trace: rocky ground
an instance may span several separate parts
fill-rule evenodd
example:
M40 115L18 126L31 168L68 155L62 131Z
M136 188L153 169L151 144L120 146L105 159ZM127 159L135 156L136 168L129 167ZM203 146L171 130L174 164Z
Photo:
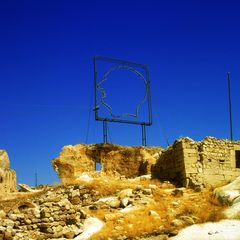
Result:
M110 240L115 239L121 240L128 239L150 240L159 239L188 239L186 238L177 238L176 235L181 236L182 232L180 230L187 226L201 223L218 221L225 217L223 214L225 207L220 204L216 199L212 197L212 190L205 189L199 192L184 188L176 188L171 184L167 182L162 183L156 180L152 180L148 175L139 177L134 179L116 178L99 175L93 174L83 174L81 179L77 182L70 183L66 185L50 186L46 186L40 189L31 191L29 188L23 188L28 192L20 192L2 197L0 204L0 239L11 239L15 240L26 239L76 239L78 240L89 239L97 240L106 239Z

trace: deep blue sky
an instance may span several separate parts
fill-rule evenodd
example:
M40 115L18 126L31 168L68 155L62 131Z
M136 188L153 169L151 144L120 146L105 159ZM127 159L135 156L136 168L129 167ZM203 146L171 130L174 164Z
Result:
M0 2L0 147L8 151L12 167L17 171L18 181L33 185L35 171L37 171L39 183L53 183L58 180L50 164L51 159L57 157L62 147L69 144L84 143L86 139L89 108L92 104L93 92L93 68L92 59L94 55L101 55L128 60L148 65L150 71L153 112L153 126L147 129L148 145L166 146L167 139L171 143L177 138L186 135L198 141L209 135L221 138L229 138L229 126L227 92L227 71L231 71L232 85L233 119L234 139L240 139L240 111L239 107L240 97L240 1L181 1L175 0L163 1L159 0L135 1L85 1L8 0ZM139 126L128 126L117 124L109 124L112 142L127 145L141 145L141 130ZM95 122L91 112L88 142L95 143L102 141L102 126L100 122Z

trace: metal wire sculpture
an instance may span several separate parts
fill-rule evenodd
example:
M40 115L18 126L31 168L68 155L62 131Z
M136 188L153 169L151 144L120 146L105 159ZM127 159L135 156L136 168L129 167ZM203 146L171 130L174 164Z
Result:
M106 143L108 142L108 122L116 122L120 123L141 125L142 129L142 145L146 146L146 126L152 126L152 108L151 104L150 83L149 73L147 65L139 64L123 60L110 58L101 56L94 56L94 98L95 103L94 107L95 115L95 120L102 121L103 125L103 142ZM112 72L113 72L119 69L123 69L133 73L139 78L143 81L144 86L145 90L144 95L141 101L137 104L134 112L132 113L114 114L111 106L106 98L107 96L106 88L103 86L110 76ZM102 68L102 64L111 64L107 71L101 75L101 70L100 72L100 76L98 70ZM142 109L144 111L139 111Z
M131 117L138 118L139 114L139 111L141 107L147 99L149 87L149 83L148 82L142 74L134 68L129 66L123 65L112 66L105 74L104 73L103 80L99 82L96 86L96 87L101 93L100 101L102 104L107 110L111 116L112 118L116 118ZM135 113L126 113L119 115L117 115L113 114L113 112L112 107L108 104L106 103L105 99L107 96L106 92L103 87L100 86L107 80L109 76L113 71L117 70L119 69L125 69L132 72L137 75L141 80L142 78L145 87L145 91L143 100L138 104L135 110Z

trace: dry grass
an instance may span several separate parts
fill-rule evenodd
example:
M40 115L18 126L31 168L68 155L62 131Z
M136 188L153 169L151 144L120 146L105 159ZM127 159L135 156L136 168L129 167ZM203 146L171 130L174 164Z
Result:
M73 183L77 184L81 184L84 185L89 189L97 191L100 195L104 196L113 195L118 191L129 188L133 189L138 185L146 186L150 184L153 184L159 187L161 186L161 182L158 180L148 180L138 181L134 181L130 179L124 179L124 180L113 178L115 177L100 177L102 178L97 178L90 181L89 182L78 180Z
M86 209L87 213L100 219L105 221L105 225L100 232L95 234L91 239L94 240L105 240L109 238L115 239L121 235L125 235L129 238L133 238L137 236L147 235L153 233L153 232L164 233L181 228L192 223L187 223L187 222L180 226L176 226L172 224L173 220L186 216L193 217L196 223L203 223L209 221L218 221L224 218L221 213L223 208L212 196L212 191L208 190L197 193L190 189L185 189L183 196L180 194L173 196L170 189L174 189L173 184L162 183L157 180L151 180L137 181L126 179L128 180L121 180L109 177L98 177L89 182L83 181L76 181L66 184L59 184L50 188L54 190L77 184L86 186L86 188L96 191L101 196L105 196L116 195L117 192L123 189L129 188L134 189L138 185L147 186L154 183L157 187L153 192L152 198L155 200L155 204L151 203L144 206L137 210L119 215L119 211L107 208L106 209L90 210ZM10 209L24 201L37 196L49 190L49 188L41 192L35 193L27 193L21 194L15 199L4 201L0 201L0 210L3 207ZM108 220L104 219L106 214L116 214L115 218ZM149 215L150 209L158 213L159 217L156 217Z
M169 232L173 230L177 230L191 224L190 222L185 222L180 226L176 226L172 225L172 221L183 216L187 217L188 216L194 219L195 223L202 223L210 221L218 221L223 219L222 210L224 208L213 199L211 191L207 190L203 192L197 193L193 192L191 189L187 189L185 194L182 196L173 196L171 192L165 191L165 187L161 188L161 183L154 183L151 181L147 181L143 183L147 185L152 184L158 185L159 187L153 191L153 199L155 200L156 204L147 205L141 209L132 212L126 213L121 217L118 217L110 221L105 221L105 225L102 230L91 238L93 240L102 240L110 238L115 239L117 236L124 235L130 238L133 238L137 236L147 235L154 232L163 233ZM93 215L103 220L107 210L98 210L92 213ZM159 214L160 218L148 215L151 209ZM173 206L173 202L178 203L178 205Z
M225 207L219 204L213 197L211 192L207 191L200 193L194 198L192 200L186 199L182 205L180 214L185 215L190 215L195 216L199 219L197 223L202 223L210 221L212 222L216 222L221 220L225 217L224 216L222 212Z
M168 216L166 215L167 211L163 205L159 207L160 206L154 205L156 206L147 206L141 209L126 213L119 218L119 217L110 221L107 221L105 225L101 231L92 236L91 240L104 240L110 238L114 239L120 235L124 235L128 237L134 237L143 235L147 235L156 231L161 232L164 228L164 231L171 230L172 226L169 223ZM149 216L149 210L153 210L157 212L164 212L164 215L158 218L153 216Z

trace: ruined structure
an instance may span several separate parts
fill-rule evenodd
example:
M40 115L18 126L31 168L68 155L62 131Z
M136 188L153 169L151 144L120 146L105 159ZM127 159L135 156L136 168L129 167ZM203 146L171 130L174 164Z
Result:
M91 145L81 144L73 146L65 146L60 154L60 156L52 161L53 166L64 183L78 178L82 172L91 172L96 170L100 170L109 175L123 175L129 178L135 177L144 174L152 173L153 177L158 178L163 181L167 180L172 182L179 186L188 186L192 187L201 186L217 186L225 184L233 180L240 175L240 142L236 141L222 140L211 137L207 137L202 141L196 142L189 138L182 138L175 141L173 145L164 150L162 147L129 147L110 144L93 144ZM96 163L100 163L100 169L96 169Z
M71 145L63 147L62 151L59 157L53 160L52 164L54 168L63 182L68 182L78 178L83 172L91 172L97 170L100 170L105 173L109 175L123 175L128 178L130 178L145 174L149 174L151 171L151 166L154 164L161 154L163 148L159 147L132 147L122 146L111 144L92 144L88 145L84 144L80 144L73 146ZM98 169L96 168L97 164L99 165Z
M0 150L0 195L4 195L6 193L12 192L16 191L16 175L15 171L10 169L10 163L7 152L3 150Z
M202 142L196 142L189 138L182 138L174 142L174 144L165 150L159 158L152 170L153 176L154 176L162 180L168 180L180 186L216 186L225 184L233 180L240 175L240 141L234 141L222 140L211 137L206 137Z

